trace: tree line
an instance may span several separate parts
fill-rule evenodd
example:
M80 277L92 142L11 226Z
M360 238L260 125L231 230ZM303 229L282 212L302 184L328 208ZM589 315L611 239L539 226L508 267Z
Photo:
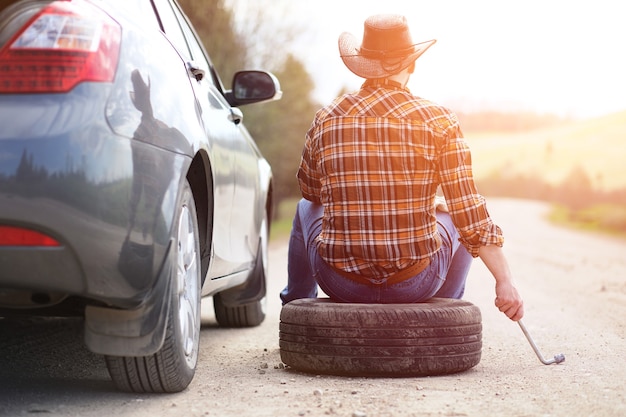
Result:
M177 0L192 23L210 55L211 60L229 88L230 77L237 71L246 68L262 68L273 72L280 81L284 96L280 101L242 107L244 122L264 155L271 164L275 176L274 191L274 201L277 206L281 201L299 196L296 175L305 135L320 104L313 99L314 83L303 62L289 52L289 45L307 29L290 27L283 18L283 25L279 27L274 23L277 10L267 7L267 3L235 0ZM561 203L577 209L585 201L623 201L623 192L604 194L585 186L584 172L576 169L569 181L557 187L549 186L538 178L490 178L480 182L486 194L540 199ZM464 131L487 131L512 132L540 128L565 122L554 115L539 115L532 113L510 113L494 111L466 112L457 112Z
M527 111L523 112L505 112L493 110L482 110L480 111L455 111L458 117L464 132L479 132L483 133L487 132L510 133L520 132L545 128L559 125L567 122L567 119L551 114L539 114Z
M244 122L263 154L272 166L274 177L274 203L279 204L282 200L299 195L296 177L305 134L319 105L313 98L314 83L303 62L289 52L288 46L302 29L286 26L278 27L272 25L270 13L276 12L264 2L231 2L229 7L225 0L178 0L181 6L196 30L207 50L214 65L229 89L231 78L236 71L243 69L263 69L271 71L279 79L283 93L282 99L278 101L242 107ZM241 24L236 18L246 23ZM239 14L235 16L233 9Z

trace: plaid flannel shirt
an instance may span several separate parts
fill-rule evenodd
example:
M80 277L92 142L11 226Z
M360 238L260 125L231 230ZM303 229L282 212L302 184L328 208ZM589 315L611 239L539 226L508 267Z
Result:
M437 229L434 202L437 189L441 186L454 223L461 236L460 241L475 258L481 245L503 245L502 231L491 221L484 199L477 191L473 180L470 151L463 137L456 115L445 108L415 96L398 85L368 80L357 93L344 95L317 112L306 138L298 174L298 179L303 197L324 207L322 230L316 242L320 256L334 268L372 278L385 278L412 265L439 250L441 243Z

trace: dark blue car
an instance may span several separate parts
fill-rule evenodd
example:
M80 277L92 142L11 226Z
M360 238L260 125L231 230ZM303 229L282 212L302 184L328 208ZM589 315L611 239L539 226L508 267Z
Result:
M201 297L213 296L216 318L222 326L254 326L263 322L266 287L267 247L272 201L272 172L242 122L241 105L280 98L279 82L269 72L243 71L234 75L231 90L225 89L199 39L174 0L129 0L121 1L73 0L57 1L3 0L0 4L0 315L81 316L85 319L85 343L91 351L104 355L113 380L121 390L143 392L176 392L184 389L192 381L198 356Z

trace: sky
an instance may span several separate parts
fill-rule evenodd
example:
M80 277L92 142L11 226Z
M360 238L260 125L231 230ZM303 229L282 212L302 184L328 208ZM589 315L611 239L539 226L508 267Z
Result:
M626 25L619 1L607 0L582 1L546 0L509 1L505 0L377 0L273 0L271 4L280 20L300 28L298 38L291 46L295 55L304 61L316 84L315 98L322 103L332 100L343 86L355 90L363 81L344 66L338 54L337 40L342 31L352 32L360 41L363 31L363 22L370 15L380 13L400 13L407 17L414 42L437 39L437 43L418 59L416 70L408 86L414 94L441 103L459 111L490 109L512 111L531 111L578 118L594 117L626 110Z

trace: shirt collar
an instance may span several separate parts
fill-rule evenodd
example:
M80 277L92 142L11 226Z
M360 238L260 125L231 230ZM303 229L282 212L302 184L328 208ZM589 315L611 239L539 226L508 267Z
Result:
M398 82L386 78L384 79L367 79L362 86L362 88L370 87L377 88L384 88L407 92L407 93L411 94L408 88L403 86Z

